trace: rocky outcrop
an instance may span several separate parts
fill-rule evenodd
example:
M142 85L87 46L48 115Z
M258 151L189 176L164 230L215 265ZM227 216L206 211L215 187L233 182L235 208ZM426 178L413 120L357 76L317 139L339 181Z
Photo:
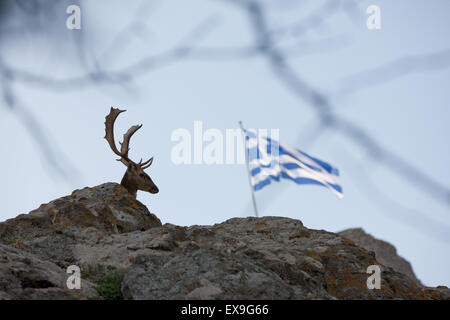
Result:
M388 242L374 238L372 235L368 234L361 228L354 228L345 230L338 233L341 236L352 241L359 246L369 251L374 251L376 258L380 263L408 276L419 285L421 285L419 279L417 279L409 262L397 254L396 248Z
M335 234L321 230L310 230L303 226L301 221L279 217L266 217L262 218L235 218L213 226L195 226L183 228L165 224L162 228L148 230L149 239L145 243L152 243L156 240L160 241L156 247L149 250L142 246L134 249L140 252L133 261L125 275L122 286L124 297L130 299L424 299L448 297L449 291L444 288L427 290L412 281L406 276L389 267L381 266L382 285L380 290L369 290L366 285L368 276L366 270L369 265L380 264L375 258L374 254Z
M120 185L109 183L97 187L78 190L71 195L51 202L29 213L0 223L0 299L97 299L108 298L141 299L450 299L448 288L426 288L391 266L382 264L372 252L339 235L321 230L308 229L298 220L280 217L246 218L234 218L212 226L195 226L185 227L162 223L139 202L134 199ZM67 278L66 267L77 264L82 270L82 290L68 290L64 284ZM367 266L381 265L381 290L367 288Z
M98 294L95 289L95 285L88 281L82 280L81 285L81 290L69 290L66 285L67 277L66 271L49 261L41 259L32 254L23 251L9 246L0 244L0 299L53 299L93 299L98 298Z
M3 241L25 251L31 252L46 260L52 261L64 268L82 260L84 243L98 242L101 238L133 231L144 231L152 227L161 226L161 222L155 215L151 214L143 204L136 200L120 185L113 183L107 183L93 188L86 188L74 191L72 195L58 199L43 205L27 214L23 214L0 224L0 237Z
M66 282L68 275L65 270L71 265L78 265L86 270L91 265L100 265L105 261L94 262L98 257L107 260L100 240L128 232L148 230L153 227L160 227L161 223L157 217L149 212L143 204L136 200L120 185L113 183L108 183L92 188L86 188L74 191L72 195L58 199L43 205L27 214L20 215L13 219L0 223L0 263L0 299L84 299L101 298L95 289L96 284L85 280L82 284L83 290L67 290ZM117 257L117 253L112 248L109 255ZM84 263L86 259L85 255L91 259Z

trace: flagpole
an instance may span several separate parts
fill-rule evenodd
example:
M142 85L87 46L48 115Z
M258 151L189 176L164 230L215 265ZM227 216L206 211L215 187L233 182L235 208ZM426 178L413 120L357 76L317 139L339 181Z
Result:
M246 146L247 141L246 143L245 132L242 123L242 121L239 121L240 128L242 133L244 144L244 148L245 158L247 169L249 184L251 192L252 201L255 215L255 217L258 217L258 213L255 196L254 193L254 189L251 182L251 177L249 163L248 154Z

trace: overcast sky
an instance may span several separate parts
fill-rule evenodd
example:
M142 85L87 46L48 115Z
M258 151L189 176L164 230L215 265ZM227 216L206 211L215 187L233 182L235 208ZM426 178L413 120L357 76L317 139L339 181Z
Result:
M316 131L317 118L309 102L298 97L282 84L262 56L238 57L231 59L196 56L170 61L162 60L151 69L133 68L134 81L118 83L72 82L13 81L9 90L15 94L16 110L10 110L6 99L0 101L0 141L2 173L0 221L11 218L78 189L111 181L119 183L126 168L116 158L104 139L104 118L112 105L128 111L117 119L116 140L132 125L142 123L143 127L132 139L130 157L135 160L154 156L154 163L147 171L160 189L158 194L138 193L138 198L165 223L184 225L220 223L230 218L253 215L245 165L175 165L170 158L175 143L170 139L175 129L186 128L193 136L194 120L202 121L204 130L214 128L222 130L237 128L240 119L247 127L278 130L282 143L302 150L339 168L344 192L343 200L324 187L295 184L286 180L268 186L256 193L260 214L267 216L283 216L301 220L306 227L336 232L348 228L361 227L367 232L396 246L399 254L411 262L416 275L426 286L450 285L450 214L449 205L365 154L363 150L343 135L333 130ZM297 30L296 37L284 39L283 45L296 47L288 61L305 81L328 96L338 114L360 125L382 145L446 187L450 188L449 107L450 5L448 1L403 0L393 1L363 1L353 10L341 10L329 15L313 30ZM157 55L184 43L210 48L246 48L254 44L254 34L247 15L237 6L221 1L125 1L97 0L81 2L81 30L66 30L65 6L58 7L42 20L43 25L26 32L3 34L1 56L5 64L37 75L61 79L80 77L93 70L121 70L147 57ZM299 22L318 8L318 1L266 1L270 25L274 28ZM70 173L68 179L62 179L36 142L36 131L30 130L30 114L40 123L60 166ZM371 3L381 7L381 30L368 30L366 9Z

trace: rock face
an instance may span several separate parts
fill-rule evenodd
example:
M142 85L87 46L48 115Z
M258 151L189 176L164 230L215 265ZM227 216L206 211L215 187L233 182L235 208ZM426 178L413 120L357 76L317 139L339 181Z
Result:
M68 290L66 284L67 277L66 268L71 265L77 265L81 266L85 256L84 248L88 247L94 249L88 253L94 255L98 252L104 252L100 246L91 247L90 243L98 243L102 238L133 231L143 231L153 227L160 227L161 223L157 217L149 212L143 204L136 200L120 185L113 183L107 183L93 188L86 188L74 191L72 195L58 199L43 205L27 214L20 215L13 219L0 223L0 254L0 298L21 299L68 299L99 298L98 293L94 290L95 284L88 282L82 283L82 287L90 290Z
M234 218L212 226L198 226L182 227L169 224L163 224L139 202L134 199L120 185L110 183L75 191L72 195L51 202L29 213L0 223L0 299L93 299L114 298L137 299L450 299L450 290L444 287L426 288L391 266L376 259L375 254L336 234L304 227L301 221L282 217ZM66 286L66 267L76 265L81 268L82 290L69 290ZM381 290L367 288L367 267L375 264L381 267Z
M92 283L82 280L81 286L81 290L69 290L66 285L67 275L65 271L50 261L40 259L34 255L12 247L0 244L0 299L94 299L99 296Z
M421 285L420 281L417 278L414 273L410 263L406 260L398 255L395 247L389 243L375 238L369 234L365 233L363 229L359 228L349 229L337 233L341 236L352 241L359 246L369 251L375 252L376 259L382 264L402 273L408 276L418 284Z

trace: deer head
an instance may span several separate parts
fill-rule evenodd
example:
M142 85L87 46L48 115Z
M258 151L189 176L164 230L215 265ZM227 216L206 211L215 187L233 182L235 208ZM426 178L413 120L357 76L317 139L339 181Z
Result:
M131 127L124 135L123 142L119 142L121 146L121 150L119 151L116 146L114 138L114 123L119 114L127 110L121 110L111 107L110 113L106 116L105 127L105 131L106 133L105 138L109 144L113 152L120 157L117 161L121 161L127 168L120 184L127 189L129 193L136 197L137 191L138 190L149 192L154 194L160 192L152 180L143 170L150 167L153 161L153 157L146 161L137 163L129 159L128 155L130 139L134 133L142 127L142 125L136 125Z

